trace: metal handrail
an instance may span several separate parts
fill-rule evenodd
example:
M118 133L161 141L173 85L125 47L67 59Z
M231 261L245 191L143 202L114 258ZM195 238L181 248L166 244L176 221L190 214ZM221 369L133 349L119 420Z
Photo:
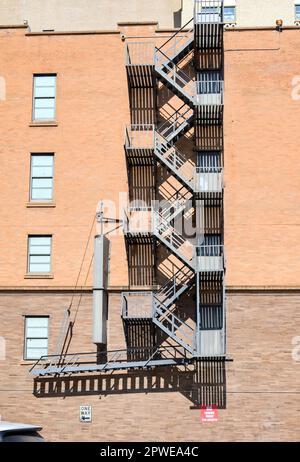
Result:
M133 124L125 126L125 149L146 148L144 149L153 147L153 141L155 125L151 124Z
M193 341L194 337L194 329L183 321L172 312L158 299L154 295L155 303L154 301L155 313L161 314L159 315L163 317L163 319L158 321L162 322L167 321L172 327L171 332L176 335L175 331L180 331L181 334L188 339ZM185 332L181 329L186 328L188 332ZM190 335L189 331L193 332Z
M158 48L161 49L163 47L172 40L175 36L179 34L186 29L186 27L194 20L192 19L190 20L183 26L172 36L162 45Z
M155 148L169 165L173 167L180 175L184 177L185 181L191 186L194 180L195 176L195 166L190 159L188 159L176 148L165 139L163 135L155 133ZM162 142L159 141L159 135L162 139Z
M151 305L152 307L152 292L148 291L132 291L130 292L122 292L121 297L122 297L121 310L121 316L124 318L139 318L152 317L152 309L151 307L148 311L144 310L143 309L135 313L131 313L132 307L130 307L130 298L139 297L151 297ZM144 304L143 303L142 308L144 308Z
M196 167L195 169L194 190L200 192L207 192L205 193L214 192L220 192L224 189L223 168L221 167L209 167Z
M193 259L193 263L196 271L205 272L225 272L224 247L221 243L221 245L202 245L195 246Z
M180 91L186 94L190 99L194 98L195 89L194 86L194 82L189 75L184 72L178 65L174 64L170 58L161 50L155 49L155 65L159 70L165 74L165 78L171 80L173 85L178 87ZM162 56L165 58L163 60Z
M162 303L166 303L166 300L172 299L172 297L175 297L178 290L179 290L185 286L187 287L191 281L194 277L193 273L188 274L184 274L185 278L184 276L176 274L172 276L172 278L165 283L160 289L155 292L156 298L161 299L159 298L163 297L163 299Z
M125 58L126 66L143 65L154 65L154 53L155 43L147 41L148 42L127 42L125 49Z
M208 256L223 256L223 252L224 246L223 244L216 244L212 245L196 245L195 248L196 255L199 257ZM200 253L198 256L197 252L199 252L200 249Z
M195 103L199 105L213 106L214 105L222 106L224 103L224 80L209 80L205 81L201 80L195 80Z
M189 107L188 107L182 112L179 111L184 107L186 107L185 103L177 110L164 122L157 129L158 133L162 134L165 130L165 128L170 128L170 125L177 126L182 125L180 124L188 120L189 116L188 118L187 114L193 115L193 110ZM181 123L177 123L181 119L183 119Z
M137 352L140 353L141 351L153 356L153 352L158 355L162 355L169 351L173 358L179 358L186 357L186 351L180 346L169 346L159 347L155 346L153 347L134 347L125 349L97 352L64 353L63 357L69 365L73 359L73 364L79 365L82 364L98 364L101 357L105 358L109 358L104 366L112 362L112 360L117 356L119 357L123 355L123 359L119 362L127 362L128 355L131 355ZM36 361L30 369L28 373L34 373L38 366L42 367L46 370L50 365L53 366L58 365L62 358L62 355L43 355ZM63 369L67 366L64 362L61 369ZM74 362L74 357L77 360Z
M154 209L153 208L152 206L144 206L134 205L132 206L130 205L127 210L128 210L129 213L140 211L150 212Z
M223 173L223 167L219 166L197 166L196 168L195 166L196 172L197 173Z
M207 23L211 24L212 23L221 24L223 21L224 0L195 0L194 7L194 21L196 24L203 23Z

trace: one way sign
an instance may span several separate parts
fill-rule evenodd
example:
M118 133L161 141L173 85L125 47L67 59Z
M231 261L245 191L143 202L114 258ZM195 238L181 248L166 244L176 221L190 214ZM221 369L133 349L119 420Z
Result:
M85 422L85 423L93 421L92 420L92 406L88 405L81 405L80 408L80 422Z

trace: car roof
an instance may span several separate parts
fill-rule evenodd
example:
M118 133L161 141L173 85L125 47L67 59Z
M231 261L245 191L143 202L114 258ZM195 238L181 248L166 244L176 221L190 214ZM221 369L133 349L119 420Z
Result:
M0 421L0 434L6 432L25 431L40 431L42 428L42 426L26 424L19 423L15 423L4 421Z

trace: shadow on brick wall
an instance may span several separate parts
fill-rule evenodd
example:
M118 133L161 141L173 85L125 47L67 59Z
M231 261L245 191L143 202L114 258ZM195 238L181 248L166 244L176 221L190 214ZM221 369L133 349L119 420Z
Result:
M220 409L226 409L226 362L221 360L213 361L196 361L190 365L173 367L164 367L148 370L129 371L125 373L103 373L95 375L66 376L49 378L45 377L35 378L33 394L38 398L82 396L97 395L102 396L138 393L181 393L191 403L190 409L198 409L204 405L209 406L214 405Z

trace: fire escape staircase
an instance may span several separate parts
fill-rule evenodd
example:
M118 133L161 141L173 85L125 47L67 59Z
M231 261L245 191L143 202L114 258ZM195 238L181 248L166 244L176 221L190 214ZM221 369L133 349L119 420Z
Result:
M195 165L191 161L186 158L184 154L179 151L176 147L160 134L156 133L154 143L154 153L159 163L172 173L176 179L180 181L189 191L194 192L195 190Z
M213 115L214 106L222 106L223 102L222 98L223 84L219 82L196 82L182 69L188 60L188 54L194 48L195 40L200 41L196 33L194 36L194 28L185 32L187 24L159 48L155 47L154 70L157 79L182 101L182 105L174 109L163 118L167 119L154 130L154 155L157 161L181 183L183 187L193 194L197 191L197 167L181 152L174 145L194 124L196 108L202 105L209 116ZM193 355L197 354L196 328L191 327L186 320L180 319L177 313L176 302L190 287L198 271L215 272L216 260L224 258L218 249L208 249L208 254L204 253L203 262L212 260L212 267L207 270L207 263L202 267L196 252L197 248L186 238L182 232L178 232L174 223L177 217L184 213L186 203L183 199L175 204L170 203L158 210L152 208L152 232L156 239L168 249L183 265L182 269L157 291L152 294L152 321L177 344L183 347L186 353ZM201 12L201 21L206 19ZM205 28L205 33L210 32L209 28ZM207 248L201 250L207 253ZM203 29L198 28L197 33Z
M175 199L165 203L159 210L152 210L152 233L183 265L160 289L151 294L152 300L152 311L149 315L154 323L175 342L176 346L154 348L145 353L148 358L139 360L130 360L136 354L128 349L102 353L101 357L96 353L88 354L41 357L31 370L32 375L49 375L149 368L156 366L186 364L197 352L197 329L189 325L187 321L179 318L177 314L176 302L194 283L197 271L202 271L197 260L196 247L175 229L174 223L179 216L185 213L187 201L182 193ZM222 26L223 4L222 0L195 0L194 18L159 48L155 48L154 59L154 72L158 80L183 102L182 106L174 110L154 132L154 154L157 161L165 168L192 194L197 190L196 181L196 167L174 145L194 124L194 109L200 104L207 108L211 103L210 97L202 97L208 87L206 82L202 87L188 76L180 65L194 47L204 53L213 49L222 50ZM208 257L223 259L223 255L213 248L208 251ZM132 60L127 64L134 67ZM214 81L211 88L216 88ZM223 92L222 85L218 84Z
M183 104L170 115L167 119L154 133L154 154L159 163L175 177L189 193L193 193L194 187L195 166L181 153L175 148L174 143L192 127L194 120L194 108L196 85L184 71L177 65L194 48L194 41L193 28L186 32L182 30L178 32L159 48L155 48L155 72L159 81L172 91L174 95L179 97ZM188 202L183 194L179 193L177 198L172 201L167 201L157 210L152 208L152 231L157 240L162 244L183 263L182 268L157 291L152 294L152 321L177 344L183 347L186 352L193 355L195 347L195 329L176 314L176 302L191 286L195 278L194 257L194 246L180 233L175 229L174 224L177 218L184 214ZM193 20L191 20L183 29L187 27Z
M153 295L153 322L164 332L178 344L182 346L186 351L192 354L194 353L194 343L195 334L194 329L181 319L174 313L175 309L175 303L179 298L183 294L190 288L194 279L194 273L185 267L183 267Z
M183 105L174 111L160 127L158 132L170 143L174 143L185 133L190 129L193 124L194 116L193 110L195 98L196 85L184 71L177 65L181 60L187 56L194 46L194 40L193 29L191 24L193 20L191 20L181 29L177 32L166 42L160 47L155 47L155 58L154 62L155 72L158 80L162 83L183 101Z
M158 79L163 83L175 94L188 105L193 109L195 90L196 88L194 83L178 64L193 48L194 44L193 27L186 32L184 31L190 24L193 20L191 20L179 31L174 34L171 38L160 47L155 47L155 71Z
M153 232L156 238L169 249L172 254L176 256L179 260L189 268L194 271L194 263L193 259L194 255L194 246L172 226L171 222L163 217L163 215L159 211L153 210L152 217L152 226Z

